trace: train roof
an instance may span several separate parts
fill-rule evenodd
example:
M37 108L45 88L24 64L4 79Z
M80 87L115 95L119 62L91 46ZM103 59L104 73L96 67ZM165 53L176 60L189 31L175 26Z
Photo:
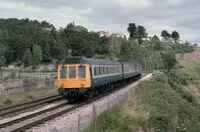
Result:
M106 60L100 59L96 59L81 57L72 57L68 58L65 58L63 62L64 63L71 64L75 64L86 63L92 65L117 65L122 64L120 62L112 60Z

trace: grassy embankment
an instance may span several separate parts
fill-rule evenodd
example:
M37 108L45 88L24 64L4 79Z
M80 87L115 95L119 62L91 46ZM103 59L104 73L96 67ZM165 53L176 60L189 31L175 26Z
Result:
M41 88L43 89L38 89L33 91L18 93L7 95L0 95L0 108L7 107L13 105L22 103L35 100L47 97L49 96L58 94L57 89L58 88Z
M97 132L131 132L135 130L142 127L144 129L153 128L159 131L177 131L200 132L200 62L181 62L178 64L176 69L172 69L170 73L166 74L155 75L151 80L140 83L132 93L130 97L121 104L103 113L86 131Z

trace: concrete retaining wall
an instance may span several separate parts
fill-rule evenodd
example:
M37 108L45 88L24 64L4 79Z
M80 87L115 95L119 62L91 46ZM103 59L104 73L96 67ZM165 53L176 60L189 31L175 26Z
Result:
M48 79L43 81L35 82L27 82L22 79L17 79L19 80L14 80L2 82L0 84L0 95L2 95L14 93L24 92L25 91L29 91L41 88L48 88L55 87L57 83L56 82L54 78L54 80L50 80Z

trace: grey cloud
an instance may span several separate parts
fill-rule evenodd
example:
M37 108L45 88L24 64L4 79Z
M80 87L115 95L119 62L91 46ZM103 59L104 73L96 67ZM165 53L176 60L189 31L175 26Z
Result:
M131 7L131 6L126 7L119 3L114 0L80 0L36 0L4 0L2 1L16 3L20 2L24 2L28 6L35 6L43 8L50 11L54 11L63 7L69 7L77 10L88 9L88 8L92 9L92 13L81 14L82 19L83 18L88 20L86 22L77 20L77 23L80 23L84 25L90 30L95 30L100 28L98 27L107 28L113 31L119 30L119 32L127 33L126 29L129 22L135 22L136 24L140 24L146 27L148 32L151 34L157 34L159 37L161 31L164 30L163 27L170 27L171 30L177 30L184 39L189 39L189 41L200 41L198 37L200 26L199 22L200 20L199 9L200 11L200 1L198 0L148 0L148 5L139 7L135 6ZM35 15L37 14L32 14L33 16L41 18L42 15L46 15L47 20L52 20L53 24L60 24L62 20L55 20L55 16L44 14ZM116 29L112 28L111 25L115 25L115 27L120 26ZM66 12L66 16L71 15ZM108 29L100 29L103 30L108 30ZM70 19L69 21L74 21Z

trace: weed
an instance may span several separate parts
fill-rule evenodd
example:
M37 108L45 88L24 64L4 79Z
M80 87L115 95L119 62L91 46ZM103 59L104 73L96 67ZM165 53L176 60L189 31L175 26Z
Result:
M4 101L2 102L6 105L11 105L13 103L11 99L7 98L9 99L7 99Z

